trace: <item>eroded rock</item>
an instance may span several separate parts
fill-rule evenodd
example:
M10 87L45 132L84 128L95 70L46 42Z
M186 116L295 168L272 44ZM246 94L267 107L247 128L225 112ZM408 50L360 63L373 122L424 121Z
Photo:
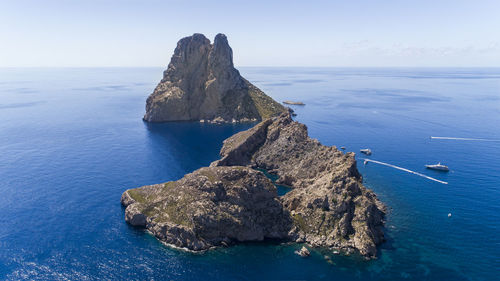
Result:
M294 189L281 198L284 208L290 212L295 225L289 235L298 242L305 242L313 246L346 249L354 248L367 257L375 257L377 252L376 246L384 240L383 228L385 208L372 191L362 186L362 178L357 169L353 153L344 154L335 148L322 145L316 140L309 138L306 125L293 121L288 112L276 118L264 121L249 130L238 133L224 141L220 160L213 162L211 166L243 165L266 170L278 176L277 183L289 186Z
M302 246L300 250L295 251L296 254L302 257L306 257L310 256L310 251L304 246Z
M287 238L292 223L287 211L283 209L276 192L276 188L268 178L262 173L246 167L206 167L186 175L181 180L127 190L123 193L121 201L126 208L125 219L132 225L145 227L159 239L166 243L196 251L208 249L214 246L222 245L226 246L232 242L253 241L260 241L266 238L281 239Z
M354 153L342 153L334 147L324 146L314 139L309 138L306 125L293 121L289 112L264 120L250 129L236 134L225 140L220 153L222 157L207 168L199 169L178 181L128 190L122 196L122 204L127 207L125 217L130 224L145 227L164 242L193 250L201 250L220 245L226 246L235 241L258 241L268 238L274 238L308 244L312 246L330 248L335 254L340 249L349 254L355 249L368 258L376 257L378 244L384 241L383 227L385 208L372 191L364 187L354 159ZM278 176L277 183L291 187L291 191L278 198L274 184L264 174L256 169L262 169Z
M194 34L179 41L167 69L164 73L163 78L152 93L147 99L144 120L151 122L182 121L197 121L202 120L213 123L230 122L250 122L264 119L286 111L286 108L268 96L240 75L239 71L233 66L233 54L225 35L219 34L215 37L213 45L203 34Z

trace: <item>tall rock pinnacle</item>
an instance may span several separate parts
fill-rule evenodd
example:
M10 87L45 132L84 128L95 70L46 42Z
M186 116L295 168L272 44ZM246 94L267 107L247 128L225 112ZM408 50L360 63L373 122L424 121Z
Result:
M202 34L194 34L179 41L167 69L164 73L163 78L147 100L144 120L151 122L211 120L223 122L236 122L261 120L278 114L287 110L282 106L241 76L238 70L234 68L232 50L228 43L227 37L223 34L217 34L213 44Z

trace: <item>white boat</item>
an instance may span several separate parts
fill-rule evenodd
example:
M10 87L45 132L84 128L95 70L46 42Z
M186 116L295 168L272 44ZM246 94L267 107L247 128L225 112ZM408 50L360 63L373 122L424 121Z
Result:
M427 167L425 168L436 170L445 171L449 171L449 170L448 166L443 165L439 162L438 164L428 165L424 165Z
M283 101L284 104L293 105L306 105L302 102L298 101Z
M360 152L366 154L367 155L371 155L372 153L373 152L369 149L361 149Z

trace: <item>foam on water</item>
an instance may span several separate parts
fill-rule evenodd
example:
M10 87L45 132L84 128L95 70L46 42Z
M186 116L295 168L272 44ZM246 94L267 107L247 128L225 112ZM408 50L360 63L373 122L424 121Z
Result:
M397 166L387 163L379 161L363 158L361 159L365 161L366 162L371 162L386 166L394 168L400 170L417 175L430 180L438 182L444 184L448 184L447 182L436 179L428 176L411 170L401 167Z
M431 139L451 140L455 140L472 141L487 141L496 142L500 142L500 138L499 140L490 139L478 138L470 138L452 137L437 137L431 136Z

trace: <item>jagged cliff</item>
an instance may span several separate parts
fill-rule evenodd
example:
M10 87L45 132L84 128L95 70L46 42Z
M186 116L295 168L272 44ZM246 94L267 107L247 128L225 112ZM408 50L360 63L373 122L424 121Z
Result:
M234 68L232 51L225 35L219 34L215 37L213 45L203 34L194 34L179 41L167 69L164 73L163 78L154 91L147 99L144 120L151 122L182 121L195 121L199 120L221 122L238 122L262 120L269 117L274 116L286 110L283 106L268 96L241 76L238 70Z
M384 240L383 227L385 208L372 191L365 188L362 184L362 178L357 169L353 153L344 154L335 148L322 145L317 140L309 138L306 125L292 120L290 114L282 114L280 117L263 121L251 129L236 134L224 141L220 160L213 162L210 166L228 166L239 165L262 169L278 176L277 183L289 186L294 189L281 198L284 209L288 210L294 222L294 226L289 236L297 242L306 242L314 246L337 248L354 248L367 257L376 256L376 246Z
M292 120L289 112L276 117L265 120L248 130L236 134L224 141L220 159L212 163L209 167L198 170L178 181L128 190L123 193L121 202L126 208L126 219L129 223L147 228L162 241L193 250L201 250L220 245L227 245L233 242L276 238L288 241L304 242L313 246L334 249L355 250L367 257L375 257L377 253L376 246L384 240L383 228L385 208L372 191L363 187L361 176L357 170L353 152L344 154L335 148L322 145L316 140L309 138L306 126ZM291 191L280 197L276 196L276 189L268 178L256 169L262 169L278 176L277 183L293 187Z

